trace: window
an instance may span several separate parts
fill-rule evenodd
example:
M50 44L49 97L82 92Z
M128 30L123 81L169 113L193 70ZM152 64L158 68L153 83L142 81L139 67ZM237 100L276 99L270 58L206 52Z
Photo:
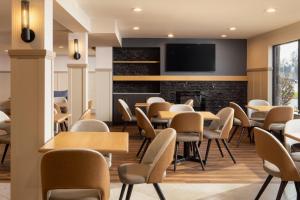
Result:
M299 89L298 80L299 74L298 70L299 64L299 41L296 41L288 43L274 46L273 49L273 101L275 105L290 105L297 109L299 108L299 97L298 93Z

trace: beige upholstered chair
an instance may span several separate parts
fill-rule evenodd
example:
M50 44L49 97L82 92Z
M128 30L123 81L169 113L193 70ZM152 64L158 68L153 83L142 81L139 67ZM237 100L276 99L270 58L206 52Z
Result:
M193 107L194 101L193 99L189 99L183 104L191 106L192 107Z
M173 159L175 145L176 139L176 130L168 128L163 130L160 134L158 134L150 145L141 163L137 164L124 164L120 165L118 169L119 175L120 180L123 184L120 196L120 200L122 199L127 185L128 185L126 200L129 200L132 192L133 186L136 184L141 184L145 183L149 184L153 184L161 200L165 198L158 184L161 183L165 173L168 167L171 163Z
M110 131L107 125L103 122L98 120L91 119L89 120L80 120L74 123L71 128L70 131L71 132L110 132ZM107 162L109 167L111 166L112 162L112 154L110 153L106 154L104 154L104 156Z
M288 152L280 142L280 141L276 139L273 135L268 132L264 130L259 128L254 128L254 132L256 144L256 150L258 155L262 158L263 162L263 167L265 171L269 174L265 182L261 188L255 199L258 200L270 182L273 177L281 178L281 182L277 196L276 200L280 200L288 181L294 181L297 191L297 200L299 197L299 188L300 176L299 171L296 166L294 162L290 156Z
M267 113L265 112L261 112L253 110L254 109L247 108L247 114L249 118L249 119L257 121L264 121L265 118ZM270 106L270 103L268 101L260 99L253 99L248 102L248 105L255 106Z
M253 120L250 120L247 115L241 107L237 104L233 102L231 102L230 101L229 106L234 109L234 121L233 126L234 124L235 128L230 137L228 142L230 143L238 128L239 127L241 127L242 128L239 139L238 140L237 145L238 147L244 134L245 130L247 130L249 139L251 144L252 139L251 141L252 134L251 134L253 127L258 126L260 124Z
M120 99L118 99L118 100L120 107L119 106L122 117L123 122L124 120L124 125L122 131L124 132L126 129L128 123L132 122L136 122L136 118L132 113L128 105L124 100Z
M181 142L184 143L189 143L190 146L191 144L191 148L195 157L199 157L199 161L203 170L204 170L204 165L202 161L202 159L197 143L200 145L203 140L203 132L204 120L200 113L193 112L183 112L185 113L180 113L178 114L172 119L170 127L176 130L177 134L176 139L176 143L175 152L174 159L175 157L174 166L174 171L176 171L177 157L178 147Z
M299 142L288 137L284 137L284 141L285 147L290 154L293 160L297 162L300 162L300 154L299 150L300 144ZM299 134L300 136L300 119L295 119L287 122L285 126L284 133Z
M171 104L167 102L155 102L157 103L152 103L149 107L149 109L147 115L148 117L155 127L157 127L157 125L163 125L161 126L166 127L168 122L168 120L164 120L159 118L158 116L158 112L161 111L169 111Z
M110 192L110 178L108 166L103 156L96 151L84 149L72 149L67 150L59 150L47 152L43 157L41 163L41 176L43 200L109 200Z
M193 107L189 105L183 104L174 104L173 106L172 104L169 110L169 111L174 112L185 112L194 111Z
M144 155L147 150L147 149L151 142L161 130L155 130L152 125L149 119L140 108L136 108L135 111L137 120L137 124L138 126L142 131L142 135L144 136L144 140L136 156L138 157L141 152L143 151L141 158L142 161Z
M11 123L9 123L10 119L4 112L0 111L0 144L4 144L5 146L1 161L1 164L3 164L9 147L10 145L10 135Z
M221 119L212 121L209 127L204 129L204 135L208 140L207 148L204 163L206 164L210 148L211 142L211 140L215 140L217 144L219 150L222 157L224 157L219 141L220 140L221 140L229 154L234 163L236 163L236 162L228 147L227 141L229 137L230 131L233 125L234 111L231 107L227 107L222 109L217 113L217 116Z
M149 97L146 101L146 103L150 104L158 102L165 102L165 100L163 98L159 97Z

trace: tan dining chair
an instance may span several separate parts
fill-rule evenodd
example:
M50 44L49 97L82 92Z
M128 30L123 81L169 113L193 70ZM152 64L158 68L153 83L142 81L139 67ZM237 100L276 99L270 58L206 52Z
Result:
M217 144L219 150L222 157L224 157L219 141L222 141L233 162L236 163L236 162L228 146L227 141L229 137L230 131L231 130L233 126L234 111L231 107L227 107L222 109L216 114L219 118L219 120L213 120L208 128L204 128L204 137L208 139L207 147L205 157L204 164L208 163L207 162L209 152L212 139L213 140L215 140Z
M158 124L159 125L161 125L163 127L167 127L168 122L169 122L168 120L160 119L159 116L159 111L169 111L171 104L168 102L155 102L157 103L152 103L149 107L149 109L147 115L150 120L157 129Z
M109 169L103 156L99 153L95 151L86 149L67 149L63 150L56 150L45 153L42 158L41 165L42 200L88 200L109 200L110 192L110 180Z
M257 121L263 122L265 118L267 113L265 112L256 111L252 109L248 108L247 109L247 114L249 118L249 119ZM268 101L261 99L253 99L248 102L249 107L250 106L270 106L270 103Z
M295 162L300 162L300 142L285 136L284 139L284 143L285 147ZM291 134L299 134L300 137L300 119L294 119L289 121L288 121L285 126L284 133Z
M146 103L150 104L158 102L166 102L164 101L166 100L161 97L149 97L146 101Z
M142 131L142 136L144 136L144 139L142 144L136 155L138 157L143 150L143 152L141 157L141 161L143 159L144 155L147 150L148 147L152 141L161 130L157 129L154 129L149 119L145 114L140 108L136 108L135 111L137 120L137 124L138 126Z
M67 118L66 120L63 120L65 121L59 123L60 129L61 131L65 131L63 130L67 131L68 129L68 124L67 126L68 120ZM62 114L66 112L62 112L62 108L56 103L54 103L54 114Z
M54 97L54 103L57 104L63 103L67 105L68 102L66 98L64 97ZM68 111L67 107L63 107L61 108L57 111L61 111L63 113L67 113Z
M9 147L10 145L10 138L11 128L10 117L5 113L1 111L0 112L0 144L4 144L5 145L1 161L1 164L3 164Z
M178 154L178 147L180 143L186 143L190 145L193 152L195 158L199 156L199 161L203 170L205 170L200 151L197 145L198 144L200 145L203 140L203 134L204 120L200 113L194 112L183 112L185 113L180 113L176 115L175 116L172 120L170 125L170 129L171 128L175 129L177 133L176 138L176 142L174 158L174 171L176 171L176 167Z
M256 144L256 151L258 155L263 161L263 165L264 171L269 175L261 188L255 199L258 200L261 196L273 177L277 177L281 179L280 187L279 188L276 199L280 200L288 181L292 181L295 183L297 194L297 199L299 198L300 180L300 176L299 171L291 157L288 152L280 142L278 139L268 132L260 128L254 128L254 132Z
M98 120L90 119L88 120L80 120L74 123L70 129L70 132L110 132L109 128L105 122ZM103 154L107 162L109 167L111 167L112 163L112 154L110 153L105 153L107 154Z
M229 144L237 131L238 128L241 127L241 130L239 138L237 142L237 146L239 146L245 131L247 130L250 143L251 143L252 139L252 135L251 133L253 128L260 125L259 123L253 120L250 120L244 110L237 104L233 102L231 102L230 101L229 106L234 109L234 121L233 126L235 127L228 141Z
M194 106L194 100L193 99L189 99L183 104L188 105L192 107Z
M122 131L123 133L126 130L128 123L132 122L136 122L136 118L132 113L128 105L124 100L120 99L118 99L120 111L121 113L122 119L124 123L124 125Z
M123 183L120 195L119 200L122 200L125 190L128 184L128 188L126 196L126 200L129 200L132 192L133 186L136 184L153 184L155 189L159 196L161 200L165 198L159 186L162 181L167 169L171 163L173 159L175 145L176 139L176 130L169 128L164 130L159 134L158 134L150 145L141 163L137 164L123 164L119 166L118 170L120 181Z
M169 111L174 112L188 112L192 111L193 113L194 109L192 106L184 104L174 104L173 106L172 104L169 110Z

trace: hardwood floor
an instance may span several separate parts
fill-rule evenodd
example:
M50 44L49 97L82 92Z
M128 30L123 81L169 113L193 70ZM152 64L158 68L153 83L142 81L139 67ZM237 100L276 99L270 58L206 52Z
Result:
M241 144L237 149L236 144L236 139L239 134L237 134L230 144L230 148L238 164L233 164L233 163L225 148L221 145L224 154L224 158L222 158L218 150L215 142L213 141L211 146L205 171L202 171L200 163L192 162L185 162L178 164L176 172L173 172L171 165L167 173L167 175L163 182L174 183L182 182L187 183L248 183L263 182L267 176L262 167L262 161L256 154L254 144L249 144L249 139L245 136ZM117 169L120 164L125 163L131 163L138 162L138 160L135 156L143 140L138 136L137 129L133 126L128 126L130 127L126 130L130 132L129 154L113 154L113 163L110 170L111 176L111 182L119 182ZM7 157L3 165L0 164L0 181L10 181L10 148ZM201 146L201 150L200 151L203 158L205 154L207 141L206 139ZM110 131L120 131L123 127L112 127ZM0 145L0 156L2 156L4 145ZM181 147L179 152L183 151Z

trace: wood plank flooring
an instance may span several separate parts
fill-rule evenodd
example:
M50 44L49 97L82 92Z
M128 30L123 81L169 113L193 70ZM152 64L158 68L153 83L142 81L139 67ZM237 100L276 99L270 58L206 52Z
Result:
M249 144L249 139L245 136L239 148L236 147L236 139L239 134L237 134L230 145L231 150L238 164L233 164L225 148L222 146L224 157L222 158L214 141L212 143L205 171L202 171L199 163L193 162L184 162L178 165L177 166L177 170L174 174L172 166L168 169L166 179L165 177L164 182L173 183L246 183L263 182L266 177L266 174L263 169L261 160L256 153L254 144ZM113 154L113 163L110 170L111 176L111 182L119 182L117 168L121 163L134 163L139 161L135 156L143 140L138 135L137 130L134 126L131 126L126 130L130 132L129 154ZM10 148L7 157L3 165L0 164L0 181L10 181ZM200 151L203 158L205 154L207 141L205 140L201 146L201 150ZM122 127L111 127L111 131L120 131ZM0 145L0 156L2 156L4 145Z

